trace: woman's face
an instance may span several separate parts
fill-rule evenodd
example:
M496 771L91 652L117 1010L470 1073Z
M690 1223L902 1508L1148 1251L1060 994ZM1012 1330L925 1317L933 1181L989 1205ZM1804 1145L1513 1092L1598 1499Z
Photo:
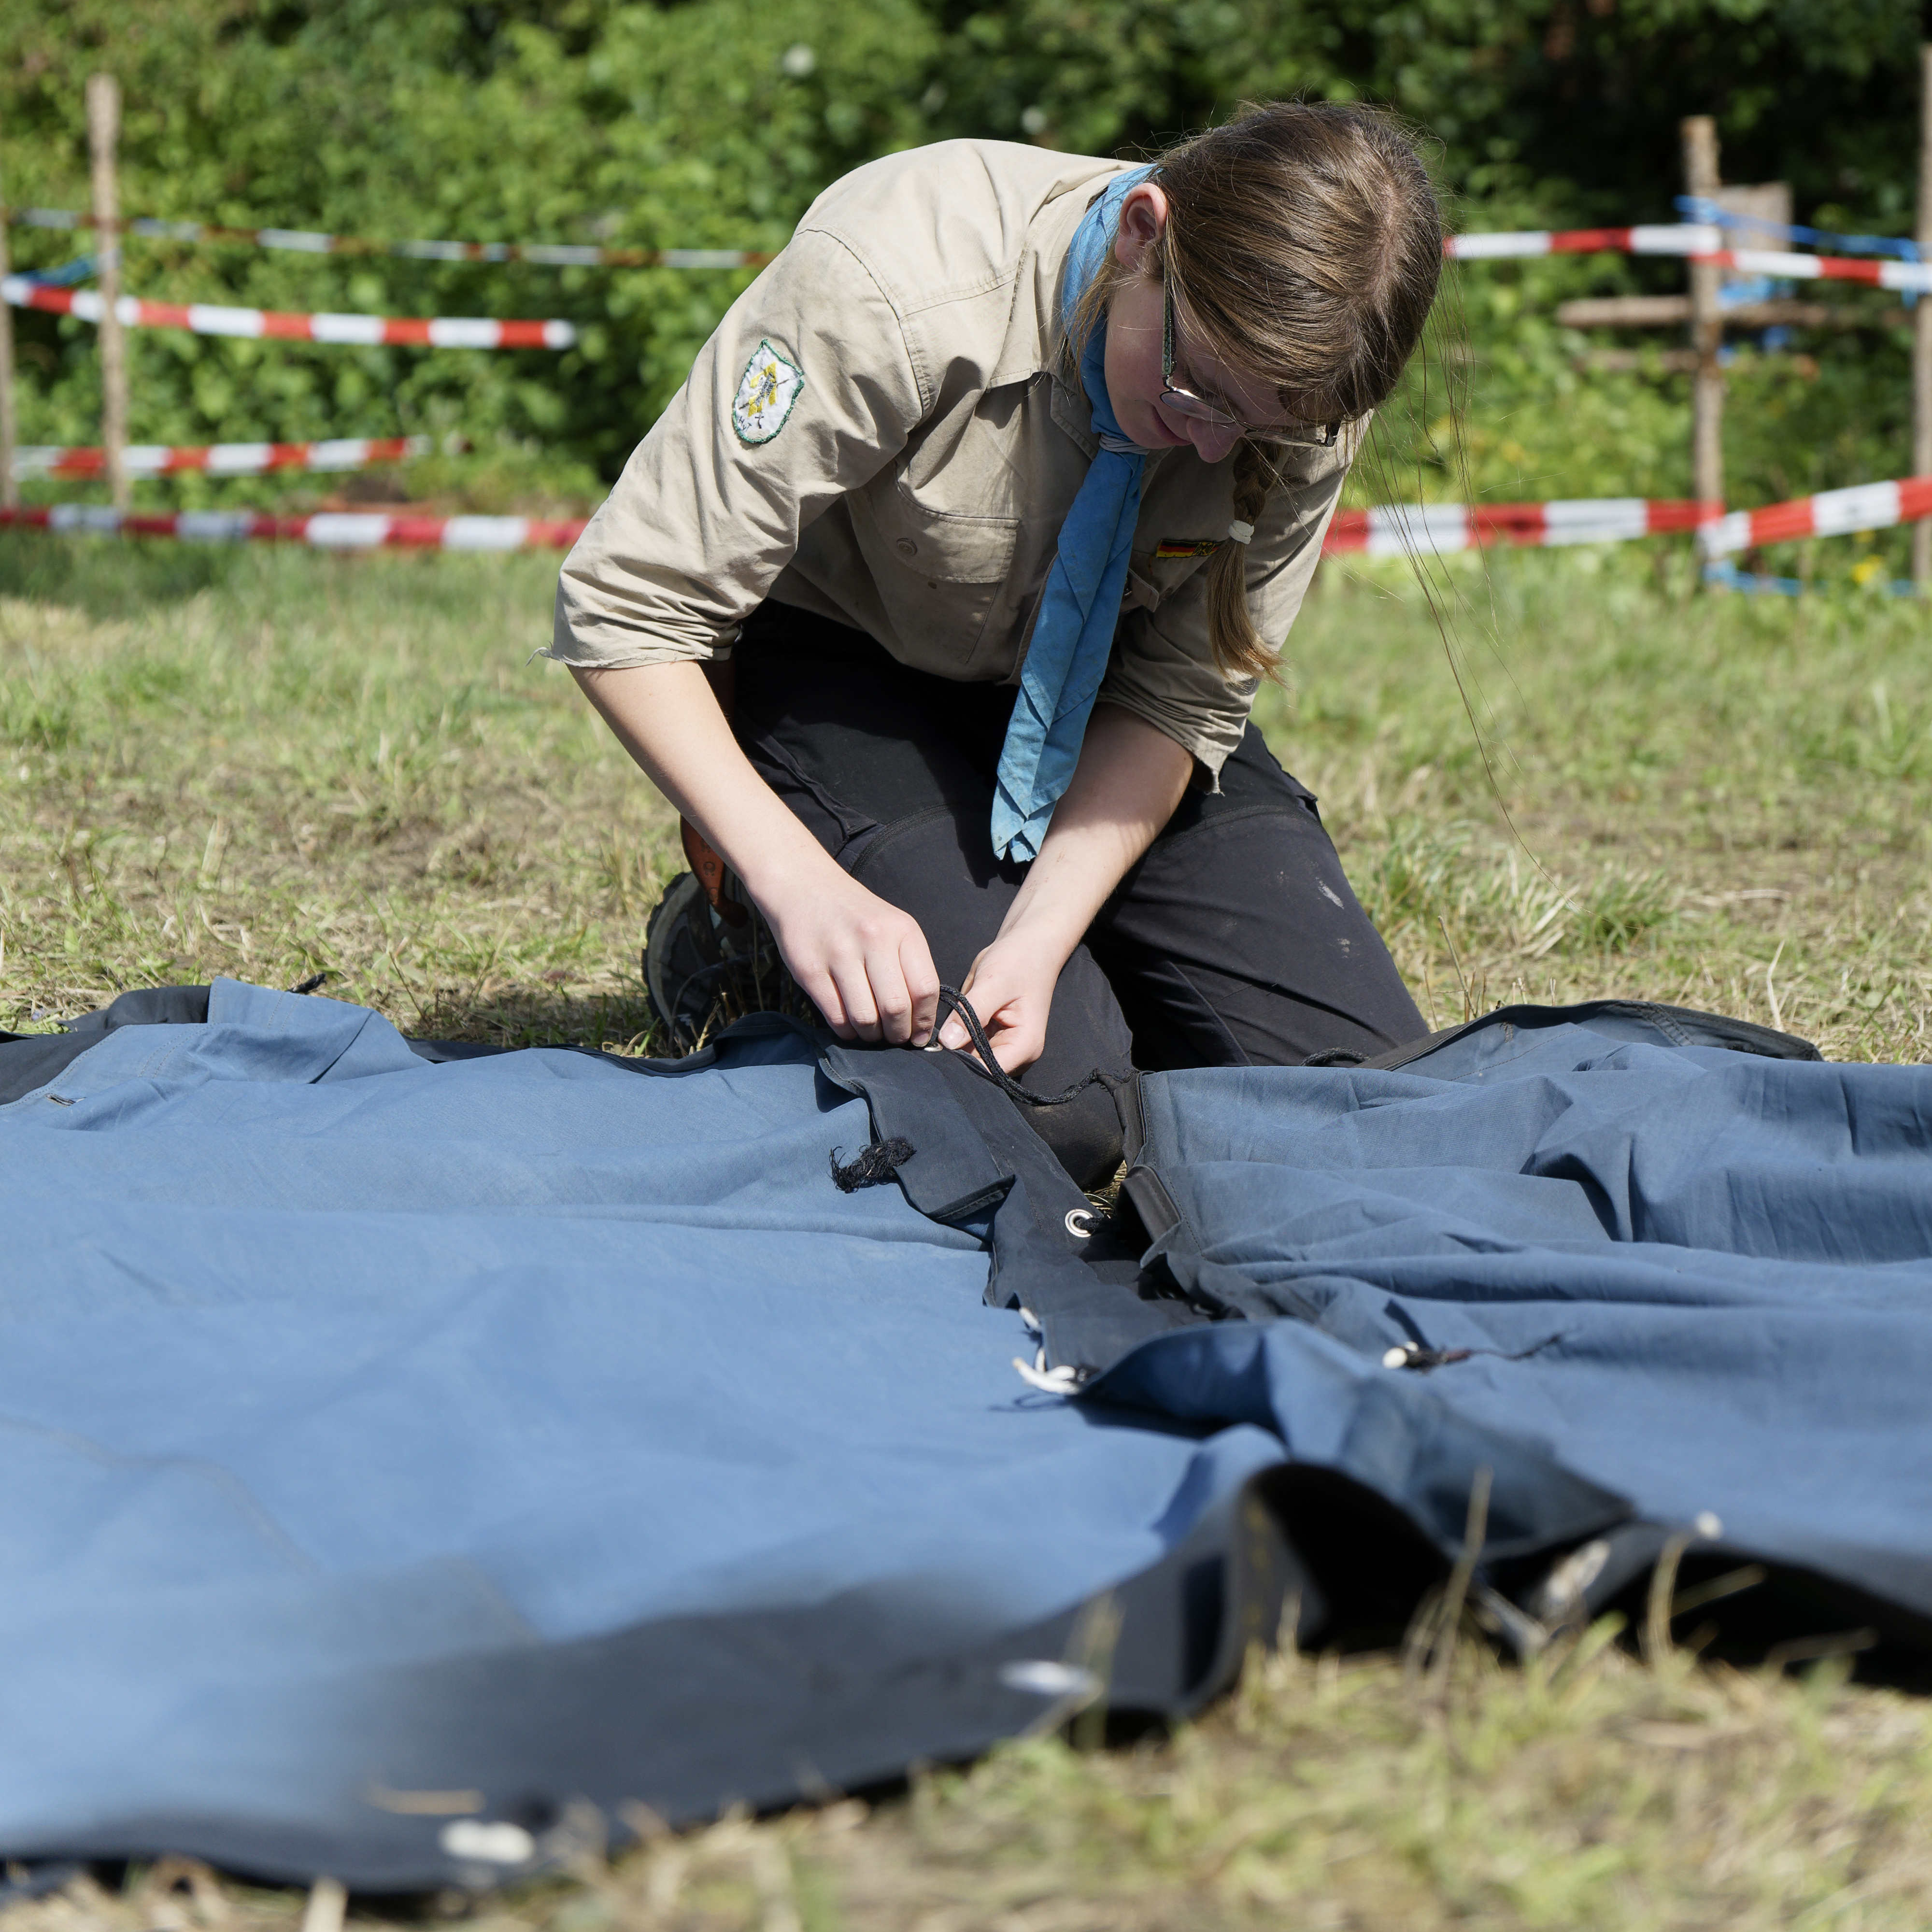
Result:
M1142 182L1123 201L1115 250L1118 260L1135 274L1112 298L1108 313L1105 370L1108 395L1123 432L1150 450L1190 445L1204 462L1218 463L1229 454L1243 433L1238 425L1220 426L1178 413L1162 401L1164 306L1162 284L1148 272L1148 250L1157 242L1168 218L1168 203L1158 184ZM1234 413L1243 423L1265 424L1282 420L1282 407L1274 387L1227 367L1190 340L1185 318L1176 314L1172 382Z

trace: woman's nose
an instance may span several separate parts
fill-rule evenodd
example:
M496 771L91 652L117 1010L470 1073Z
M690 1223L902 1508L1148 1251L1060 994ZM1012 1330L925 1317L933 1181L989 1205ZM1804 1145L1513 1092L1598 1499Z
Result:
M1188 419L1187 428L1198 453L1204 461L1217 464L1229 454L1242 434L1238 425L1216 425L1196 418Z

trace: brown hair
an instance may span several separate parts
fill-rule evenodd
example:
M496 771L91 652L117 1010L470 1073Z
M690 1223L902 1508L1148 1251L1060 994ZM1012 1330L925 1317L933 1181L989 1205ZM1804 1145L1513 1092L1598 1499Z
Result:
M1286 414L1311 424L1355 424L1388 397L1419 340L1436 294L1442 260L1442 220L1436 196L1414 142L1393 117L1364 105L1279 101L1244 109L1234 120L1179 144L1157 158L1155 176L1171 207L1150 272L1166 282L1190 335L1222 363L1276 386ZM1246 594L1246 546L1226 542L1208 565L1210 635L1216 662L1228 674L1262 675L1274 668L1276 652L1254 628ZM1269 446L1248 439L1235 451L1234 515L1256 524L1279 473ZM1130 273L1111 253L1081 299L1070 332L1076 345L1085 340Z

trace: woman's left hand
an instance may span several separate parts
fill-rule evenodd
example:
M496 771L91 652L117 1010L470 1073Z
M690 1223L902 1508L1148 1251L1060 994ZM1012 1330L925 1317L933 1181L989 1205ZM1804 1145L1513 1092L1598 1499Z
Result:
M976 958L962 992L970 1000L1002 1068L1012 1075L1034 1064L1042 1054L1051 999L1058 976L1103 903L1169 819L1184 793L1193 763L1190 753L1141 718L1104 702L1096 705L1087 728L1073 777L1054 813L1038 857L1031 864L994 940ZM941 1045L964 1050L970 1038L956 1014L944 1022L938 1036Z
M1044 1049L1047 1022L1052 994L1066 957L1054 947L1031 941L1024 933L1002 934L977 956L959 992L973 1006L1002 1069L1016 1076L1039 1059ZM937 1036L941 1045L970 1052L970 1036L962 1018L956 1012L946 1020Z

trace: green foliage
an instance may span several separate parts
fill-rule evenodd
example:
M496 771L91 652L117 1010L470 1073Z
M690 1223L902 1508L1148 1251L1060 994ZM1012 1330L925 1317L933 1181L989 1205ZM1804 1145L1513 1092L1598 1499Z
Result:
M872 0L861 10L825 0L700 0L688 7L558 8L479 27L480 9L347 0L302 8L197 0L137 8L85 0L62 8L16 5L0 17L0 114L10 201L85 207L84 75L104 63L119 74L125 99L122 196L128 212L388 236L599 240L616 246L777 248L824 182L874 154L922 136L913 109L936 48L935 31L910 0ZM549 452L553 484L581 496L619 467L747 274L453 265L130 241L126 282L142 295L302 310L571 317L582 329L579 346L562 355L322 347L137 331L130 339L138 439L163 442L428 431ZM94 441L99 399L92 328L33 314L21 317L24 440ZM14 230L18 257L34 265L73 253L75 238ZM812 50L809 74L788 74L782 57L799 46Z
M1337 0L530 0L388 5L370 0L0 0L0 164L10 202L85 206L84 75L111 66L124 89L122 200L128 212L371 235L776 248L824 184L869 157L946 135L992 136L1094 152L1138 152L1258 98L1292 94L1384 100L1428 130L1458 226L1668 219L1678 182L1678 117L1714 112L1729 178L1787 178L1807 218L1894 232L1910 227L1918 11L1906 0L1414 0L1396 9ZM467 436L477 454L420 466L409 492L482 508L594 502L748 273L539 268L203 248L130 239L128 284L140 293L288 309L569 317L582 334L568 353L356 350L137 332L131 340L136 438L171 442L407 432ZM1358 486L1363 498L1689 494L1687 383L1658 364L1612 374L1578 365L1589 344L1554 320L1566 296L1681 289L1681 264L1603 256L1472 265L1450 277L1434 355L1383 416L1381 457ZM1905 331L1804 338L1819 363L1744 352L1733 372L1726 433L1732 500L1757 502L1906 470ZM19 316L25 440L94 441L99 402L92 329L37 314ZM188 505L343 486L187 478L143 487L148 498ZM1820 549L1820 568L1897 572L1901 537ZM14 230L16 260L44 266L85 245L77 237ZM1448 395L1465 392L1460 440Z
M1681 267L1604 256L1453 265L1428 342L1378 420L1372 448L1351 482L1352 502L1460 500L1506 502L1627 495L1678 500L1690 497L1690 376L1665 368L1663 351L1682 346L1675 332L1580 332L1558 325L1558 303L1585 295L1682 290ZM1840 486L1911 474L1910 333L1900 326L1828 338L1804 336L1800 355L1773 355L1742 344L1728 374L1724 430L1727 497L1738 506L1762 505ZM1784 572L1857 582L1906 574L1908 532L1894 530L1776 549L1772 566ZM1614 370L1585 366L1589 350L1611 344L1639 347L1642 367ZM1858 290L1844 306L1880 310L1885 298ZM1497 225L1532 225L1528 213Z
M947 116L954 126L1103 152L1118 144L1162 139L1225 112L1241 99L1298 94L1384 100L1435 134L1454 185L1483 200L1535 194L1545 219L1568 211L1622 220L1634 200L1664 217L1678 175L1677 120L1688 112L1717 114L1733 179L1791 178L1806 206L1850 201L1897 225L1906 220L1910 185L1900 166L1916 102L1916 9L1899 0L1419 0L1396 8L1358 0L1010 0L1000 7L954 7Z

